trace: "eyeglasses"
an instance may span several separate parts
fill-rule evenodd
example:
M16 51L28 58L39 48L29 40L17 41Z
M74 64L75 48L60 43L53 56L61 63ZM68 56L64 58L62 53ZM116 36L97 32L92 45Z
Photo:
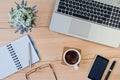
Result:
M42 71L39 71L43 69L50 68L51 69L53 74L55 78L55 80L58 80L55 72L52 65L50 64L46 64L44 65L43 65L31 70L25 74L25 76L27 80L32 80L30 79L30 75L32 75L32 74L37 72L38 71L42 73ZM39 74L39 76L40 76L40 75ZM47 76L46 75L46 77L47 77Z

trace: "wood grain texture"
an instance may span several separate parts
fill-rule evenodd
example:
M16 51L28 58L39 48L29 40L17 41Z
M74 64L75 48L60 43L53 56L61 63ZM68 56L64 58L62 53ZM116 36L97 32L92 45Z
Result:
M49 25L53 9L54 3L55 5L55 0L28 0L29 4L32 5L36 4L37 6L39 18L37 20L37 26L34 28L33 28L31 33L28 33L32 39L35 43L35 46L38 51L40 56L42 60L38 63L34 64L32 68L33 69L34 68L47 63L51 63L53 66L57 74L58 80L88 80L88 78L87 77L92 64L95 57L98 54L105 57L109 59L110 61L106 70L103 76L102 80L104 80L104 78L108 70L113 59L114 59L118 62L117 63L109 78L109 80L119 80L120 78L120 69L119 71L120 65L120 48L113 48L98 44L80 39L57 33L50 31L48 27ZM16 34L14 33L15 29L16 28L10 28L9 26L8 19L8 15L7 15L10 10L11 7L15 6L14 2L20 2L20 0L1 0L0 7L0 46L2 46L25 35L27 34L24 34L22 35L18 33ZM81 60L78 71L76 71L71 67L63 65L61 63L63 48L66 47L72 47L81 49L82 60ZM5 79L3 80L25 80L25 73L32 69L29 69L31 68L27 68L25 69L20 71L12 75ZM47 75L38 75L41 76L46 76L47 78ZM38 79L41 80L45 80L43 79ZM50 80L49 78L48 80Z

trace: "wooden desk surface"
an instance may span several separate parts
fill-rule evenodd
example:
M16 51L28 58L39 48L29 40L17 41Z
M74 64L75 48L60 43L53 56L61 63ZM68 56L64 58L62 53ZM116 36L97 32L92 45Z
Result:
M37 6L39 18L37 20L37 26L34 28L33 28L31 33L29 33L31 37L34 41L35 42L35 46L39 52L39 54L43 60L38 63L32 66L34 68L41 65L46 63L50 63L53 64L55 71L57 74L58 80L88 80L87 76L90 69L95 56L98 54L107 58L110 60L109 64L103 76L103 80L108 70L113 59L117 60L117 63L111 74L109 78L109 80L119 80L120 78L120 49L118 48L112 48L98 44L80 39L75 38L57 33L50 31L48 28L50 21L53 9L55 2L55 0L28 0L28 3L31 5L36 4ZM11 7L15 6L14 2L20 2L20 0L1 0L0 5L0 46L2 46L7 43L12 41L13 40L17 39L24 35L22 35L18 33L16 34L14 33L15 29L16 28L11 28L9 27L8 18L8 12L9 12ZM80 63L79 70L77 71L70 67L62 65L61 62L62 53L63 49L66 46L71 47L78 48L82 50L82 59ZM29 68L27 68L23 70L16 73L5 79L6 80L25 80L25 73L31 69ZM38 80L42 80L44 79L40 79ZM44 75L44 76L48 77L45 75Z

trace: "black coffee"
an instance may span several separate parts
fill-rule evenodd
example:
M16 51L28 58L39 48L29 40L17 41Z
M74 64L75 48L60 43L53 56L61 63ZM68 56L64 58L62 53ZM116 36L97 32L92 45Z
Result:
M72 50L70 51L68 51L65 56L65 59L67 63L72 65L76 63L77 61L78 63L79 57L79 56L77 52Z

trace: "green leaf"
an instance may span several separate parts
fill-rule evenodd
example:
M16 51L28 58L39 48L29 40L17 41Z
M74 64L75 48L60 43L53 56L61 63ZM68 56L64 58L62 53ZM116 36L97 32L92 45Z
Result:
M27 6L27 0L25 3L25 6Z
M24 6L24 0L22 0L21 4L22 6L23 8Z
M20 5L16 2L14 3L17 5L17 9L20 9Z

